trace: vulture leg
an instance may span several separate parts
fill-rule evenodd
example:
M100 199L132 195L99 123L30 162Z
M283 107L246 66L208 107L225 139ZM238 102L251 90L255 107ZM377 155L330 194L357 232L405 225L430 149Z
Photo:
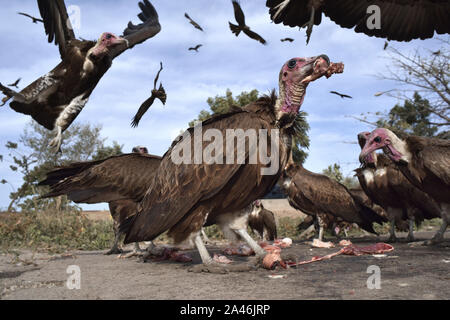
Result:
M390 222L390 235L387 241L388 242L395 243L397 240L395 233L395 219L391 219Z
M411 242L415 240L414 235L414 219L410 218L409 220L408 218L409 228L408 235L406 239L407 239L408 242Z
M258 244L248 233L247 230L243 229L237 229L239 230L235 230L235 231L243 240L247 242L247 243L250 247L254 251L256 255L262 257L266 255L266 251L260 246Z
M135 242L134 245L135 248L134 249L135 252L141 252L145 251L141 249L138 242Z
M119 232L115 232L115 238L114 243L112 247L105 255L117 254L121 254L123 251L119 246L119 242L121 235L121 233Z
M63 131L61 126L56 126L57 131L57 135L56 136L49 144L49 146L55 150L56 150L56 153L60 152L62 150L60 149L62 142L62 131Z
M442 210L442 223L440 228L433 237L432 239L425 242L426 245L431 245L439 243L443 241L444 239L444 234L447 228L450 218L450 205L446 204L441 204Z
M306 42L308 45L311 36L314 24L315 9L313 5L311 8L311 17L309 21L302 26L302 28L305 27L307 27L307 31L306 32L307 38Z
M303 237L307 238L311 237L308 235L313 232L314 232L315 228L314 224L311 225L304 231L299 235L299 238L302 239Z
M204 230L204 228L202 228L201 233L206 244L207 243L211 243L209 244L213 243L211 241L206 234Z
M319 234L318 239L321 241L323 241L324 227L325 222L324 221L319 215L317 218L319 226Z

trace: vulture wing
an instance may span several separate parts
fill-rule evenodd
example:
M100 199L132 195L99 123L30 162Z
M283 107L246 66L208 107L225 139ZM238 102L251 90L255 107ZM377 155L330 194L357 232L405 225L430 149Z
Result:
M185 16L189 21L195 28L201 30L199 31L204 31L200 26L200 25L190 18L190 16L186 13L185 12Z
M93 203L108 202L123 199L131 199L136 202L141 201L151 184L161 161L161 157L150 155L134 153L110 157L106 159L97 161L75 163L65 167L58 168L48 173L46 180L42 181L39 185L43 185L50 186L51 190L44 198L62 195L66 195L73 201L77 203Z
M233 4L235 18L238 24L238 25L242 27L246 25L245 22L245 16L242 10L238 1L236 0L232 0L232 4Z
M246 165L237 163L231 164L206 164L204 160L199 164L183 164L176 164L172 157L181 153L185 154L185 148L193 155L195 154L193 139L195 129L190 127L179 141L174 143L163 158L151 189L141 203L142 209L134 218L121 226L121 230L127 230L127 235L125 239L125 243L133 242L137 239L153 239L176 224L199 206L201 202L209 199L218 194L233 178ZM228 114L217 116L203 122L203 132L209 129L217 129L225 139L227 128L252 128L257 129L262 128L261 120L249 113L239 110ZM203 151L211 142L203 141ZM247 160L249 155L248 148L246 148L245 159ZM237 194L241 194L244 190L237 190ZM234 151L237 155L235 143ZM188 158L193 159L193 156Z
M356 0L325 0L316 11L314 21L316 25L320 24L322 12L341 27L348 28L355 28L355 32L388 39L388 40L407 41L418 38L425 39L433 37L434 32L441 34L450 33L450 25L447 20L450 13L450 3L445 0L380 0L371 2ZM291 27L302 26L310 19L311 9L311 2L307 0L267 0L266 4L272 19L276 23L282 23ZM367 9L372 4L376 4L380 10L381 23L380 28L369 29L368 22L375 13Z
M118 46L112 51L111 56L116 57L126 50L133 47L137 44L140 44L148 39L153 37L160 32L161 28L157 12L151 3L147 0L143 0L143 1L138 3L142 13L137 14L142 23L135 25L130 21L127 27L124 31L124 37L128 42L128 44L123 44Z
M38 0L38 4L41 16L43 20L46 34L48 35L48 42L53 42L60 47L59 48L61 58L64 59L66 52L68 43L75 38L75 35L67 11L64 0Z
M253 39L258 41L263 44L266 44L265 38L264 40L260 35L255 32L254 32L249 29L244 29L243 32L248 36Z

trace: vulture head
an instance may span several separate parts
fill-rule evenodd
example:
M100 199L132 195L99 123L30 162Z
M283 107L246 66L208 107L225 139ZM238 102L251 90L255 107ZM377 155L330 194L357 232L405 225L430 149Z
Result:
M396 163L409 163L407 148L406 150L406 143L397 137L393 132L388 129L383 128L376 129L368 135L364 146L360 154L360 163L372 164L375 162L375 158L372 156L375 151L381 148L385 154L393 161Z
M281 127L293 122L304 100L306 89L309 83L327 74L331 64L329 58L325 55L321 55L316 57L304 58L293 58L284 64L280 72L279 79L279 100L277 104L277 118L278 126Z
M95 61L100 59L104 57L108 53L110 49L122 44L126 42L128 46L128 42L125 38L119 37L110 32L106 32L101 35L96 44L91 50L89 56L90 59Z
M362 132L358 134L358 143L361 149L363 149L371 133L369 132ZM365 164L371 167L377 166L376 165L377 157L375 151L370 153L366 156L367 160L366 162L365 160Z
M142 146L135 146L137 147L133 147L132 152L135 153L148 154L148 149L146 147Z

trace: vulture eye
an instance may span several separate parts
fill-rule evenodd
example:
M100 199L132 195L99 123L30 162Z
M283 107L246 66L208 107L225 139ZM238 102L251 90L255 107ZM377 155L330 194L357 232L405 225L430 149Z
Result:
M107 34L106 37L106 39L111 39L112 37L112 35L111 34Z
M292 59L294 60L290 60L288 63L288 68L292 69L293 68L295 67L297 62L295 61L297 60Z
M381 141L381 137L378 136L374 138L374 140L376 143L380 143Z

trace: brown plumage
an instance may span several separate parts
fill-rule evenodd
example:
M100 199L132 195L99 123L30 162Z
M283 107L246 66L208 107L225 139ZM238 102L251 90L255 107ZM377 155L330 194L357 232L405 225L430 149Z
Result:
M413 229L413 221L418 227L424 219L432 219L440 216L440 208L432 198L409 182L398 168L388 157L383 154L376 154L375 151L372 155L374 163L370 165L365 165L355 170L358 179L362 188L370 199L375 203L381 206L386 212L391 225L389 241L396 241L394 225L404 231L409 229L408 241L414 240ZM365 145L367 133L360 133L358 139L362 149ZM410 225L404 221L410 219Z
M425 0L421 1L413 0L380 0L376 1L344 0L267 0L266 3L272 20L276 23L282 23L291 27L308 27L307 33L308 41L311 34L313 25L319 25L322 20L322 13L341 27L354 29L355 32L388 39L388 40L407 41L414 39L425 39L433 37L434 32L441 34L450 33L450 25L447 20L450 13L450 2L443 0ZM368 29L367 20L373 13L367 14L368 8L372 3L380 7L381 28Z
M377 149L382 149L388 158L395 163L398 170L415 186L426 193L437 202L441 209L440 213L443 221L442 225L440 229L433 238L431 242L439 242L443 240L443 235L450 220L450 140L412 136L408 136L403 140L398 137L390 130L383 128L379 128L370 133L366 133L366 142L360 154L360 161L365 165L374 165L376 159L372 156Z
M187 13L185 13L185 17L189 20L189 23L195 27L197 29L201 31L204 31L197 22L196 22L192 19L190 17Z
M314 173L307 170L300 165L291 163L284 171L283 176L283 186L288 196L289 203L295 208L303 212L314 216L319 213L332 215L338 217L347 222L355 223L363 229L372 233L376 233L373 228L372 224L376 222L381 224L385 219L363 203L358 198L353 196L345 186L330 178L324 175Z
M264 208L262 201L258 200L252 204L252 210L249 216L248 224L252 231L258 234L262 240L267 240L272 241L277 238L277 229L276 224L275 217L274 213Z
M154 87L151 93L151 95L147 100L143 102L139 109L137 113L134 117L131 124L132 127L137 127L142 117L152 105L154 102L156 98L160 100L161 101L163 105L165 105L167 98L167 96L164 88L161 82L160 85L158 89L156 89L158 79L160 74L163 69L163 66L161 61L160 65L160 69L157 74L154 81Z
M242 10L238 1L236 0L232 0L234 11L235 18L238 24L238 25L233 24L229 22L230 29L232 33L236 35L236 37L240 34L241 30L243 32L249 37L263 44L266 44L266 42L260 35L255 32L251 31L249 27L246 25L245 20L245 16Z
M7 96L2 100L5 104L11 97L13 100L9 105L15 111L29 115L40 124L50 130L57 129L57 135L49 145L59 151L61 143L62 132L68 128L82 110L99 81L110 67L113 59L129 48L150 38L157 34L161 29L156 11L148 0L138 3L142 12L137 16L144 22L136 26L130 22L124 32L124 37L118 37L111 33L103 33L97 41L77 40L69 20L64 0L38 0L39 10L44 22L45 31L48 36L48 41L58 45L62 61L51 71L35 81L20 92L16 92L0 84L0 90Z

